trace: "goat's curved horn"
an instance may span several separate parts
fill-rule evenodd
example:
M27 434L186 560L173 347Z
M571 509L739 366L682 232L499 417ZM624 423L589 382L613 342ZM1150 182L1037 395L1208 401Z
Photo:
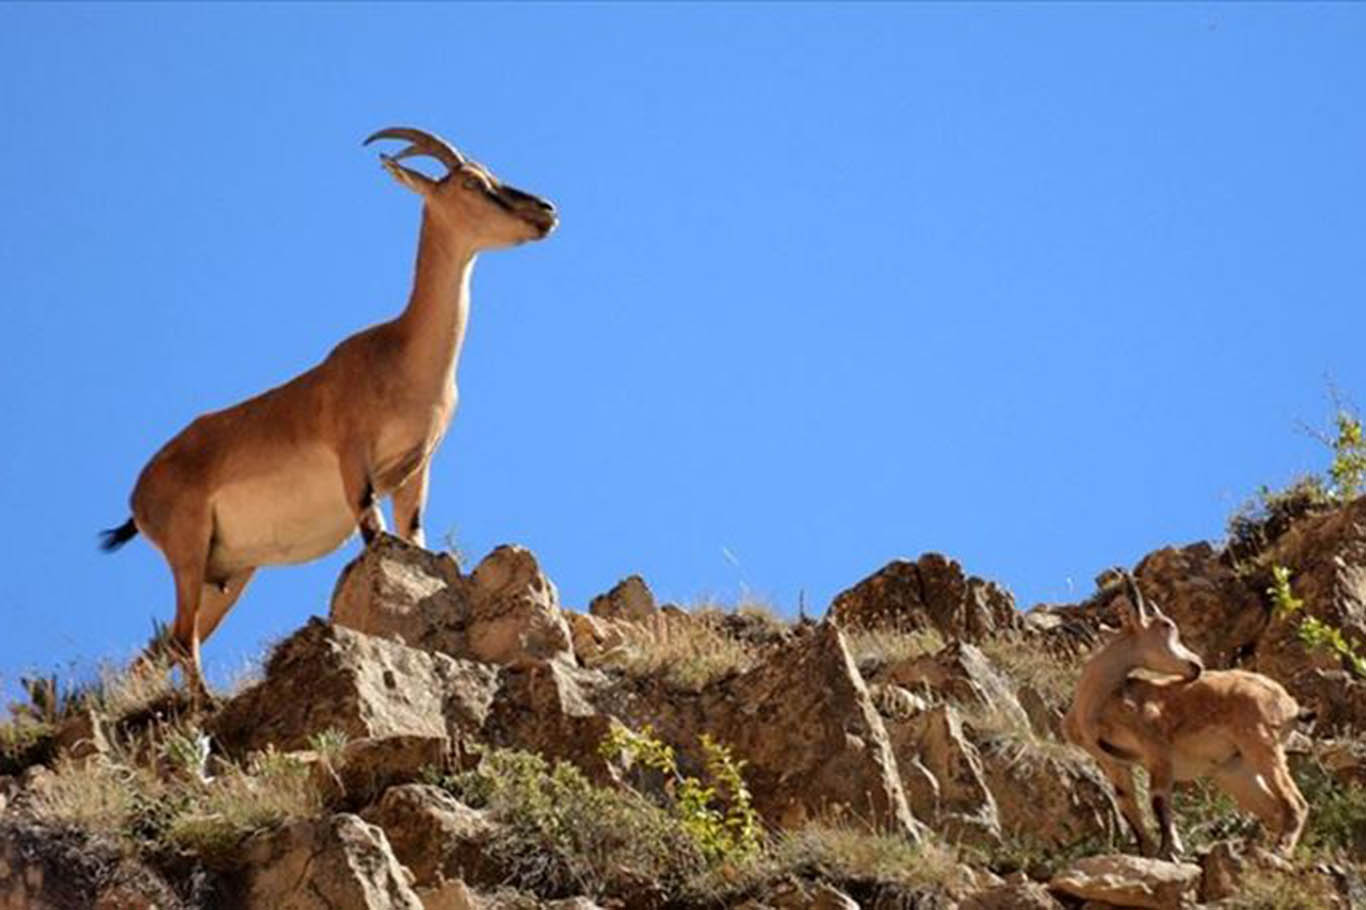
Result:
M1135 579L1129 571L1123 570L1121 574L1125 585L1126 591L1140 618L1146 619L1150 613L1150 609L1143 596Z
M363 146L380 139L398 139L408 141L410 145L388 158L395 161L407 157L418 155L424 155L434 158L453 170L462 167L466 162L464 156L453 146L442 138L418 129L403 127L391 127L377 131L364 140Z

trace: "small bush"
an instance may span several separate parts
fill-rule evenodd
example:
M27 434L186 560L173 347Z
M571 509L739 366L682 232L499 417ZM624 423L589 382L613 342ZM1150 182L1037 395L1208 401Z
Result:
M488 845L489 856L505 871L507 884L544 895L586 894L594 896L628 891L642 881L656 881L673 890L682 888L705 872L709 863L701 848L677 818L631 789L618 790L595 786L573 765L562 761L552 766L537 755L512 750L486 749L475 769L432 779L471 806L486 808L501 826Z
M1361 650L1362 644L1355 640L1349 642L1340 629L1312 615L1304 615L1297 626L1297 636L1307 649L1334 654L1359 677L1366 678L1366 659ZM1273 615L1279 620L1287 621L1302 611L1305 606L1303 600L1294 595L1291 585L1291 572L1286 566L1274 566L1273 571L1273 584L1266 590L1273 603Z
M638 764L664 779L665 807L693 839L704 856L714 862L747 861L758 852L761 842L761 831L757 814L752 807L750 794L741 774L744 762L734 759L730 749L704 733L699 738L710 787L697 778L679 774L673 748L656 738L648 725L638 733L616 725L600 745L600 753L610 761L624 761L628 765Z
M937 843L915 844L900 835L844 825L817 823L779 835L756 868L754 875L770 879L783 875L798 875L845 883L854 882L875 883L913 887L929 886L960 888L967 884L963 869L953 851Z

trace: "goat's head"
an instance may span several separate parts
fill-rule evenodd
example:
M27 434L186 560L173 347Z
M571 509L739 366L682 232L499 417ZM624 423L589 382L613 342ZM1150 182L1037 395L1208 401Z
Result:
M1202 659L1181 642L1177 625L1156 606L1145 600L1134 578L1126 571L1123 575L1129 601L1121 608L1123 625L1122 636L1127 636L1133 664L1160 673L1178 675L1190 681L1198 678L1204 670Z
M364 145L382 139L397 139L410 143L394 155L380 154L382 164L398 182L422 196L431 215L472 235L476 249L493 249L545 238L557 224L556 208L547 201L502 183L483 166L469 159L440 137L413 128L391 127L376 132L366 139ZM398 163L400 159L426 155L446 166L447 174L437 180Z

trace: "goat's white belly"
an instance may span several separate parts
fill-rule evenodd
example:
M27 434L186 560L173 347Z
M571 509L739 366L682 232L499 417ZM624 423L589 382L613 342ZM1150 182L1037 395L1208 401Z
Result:
M209 570L220 575L256 566L304 562L325 555L340 546L356 529L354 514L346 501L336 456L322 447L282 460L277 470L259 474L221 487L214 501L214 538Z

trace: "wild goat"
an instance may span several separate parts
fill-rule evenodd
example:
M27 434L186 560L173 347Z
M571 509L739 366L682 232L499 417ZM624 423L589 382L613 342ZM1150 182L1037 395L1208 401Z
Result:
M1155 606L1146 603L1133 577L1124 573L1128 595L1120 633L1085 663L1064 727L1065 738L1091 753L1115 788L1124 817L1134 831L1141 853L1152 856L1152 844L1136 799L1131 765L1140 763L1148 773L1153 810L1161 830L1160 856L1169 859L1183 850L1171 818L1172 782L1210 778L1249 812L1260 818L1281 854L1288 855L1297 845L1309 808L1289 772L1283 746L1298 721L1308 717L1280 684L1261 674L1242 671L1206 671L1200 658L1181 643L1176 624ZM1129 677L1130 672L1139 668L1180 678L1157 681Z
M199 417L158 451L142 471L131 496L132 516L123 526L103 532L103 548L111 552L141 531L162 551L174 576L177 609L170 637L194 692L203 693L199 644L211 635L259 566L309 561L336 549L358 528L367 544L385 527L377 500L391 495L398 534L422 545L421 512L427 495L430 458L448 426L457 404L455 373L469 316L471 272L478 252L545 238L558 223L551 203L501 183L487 170L435 135L409 128L386 128L364 140L399 139L409 144L394 155L380 155L383 166L399 183L423 197L423 212L413 287L408 304L397 318L358 332L337 345L323 362L288 382L235 406ZM437 180L397 163L411 156L429 156L447 168L445 176Z

